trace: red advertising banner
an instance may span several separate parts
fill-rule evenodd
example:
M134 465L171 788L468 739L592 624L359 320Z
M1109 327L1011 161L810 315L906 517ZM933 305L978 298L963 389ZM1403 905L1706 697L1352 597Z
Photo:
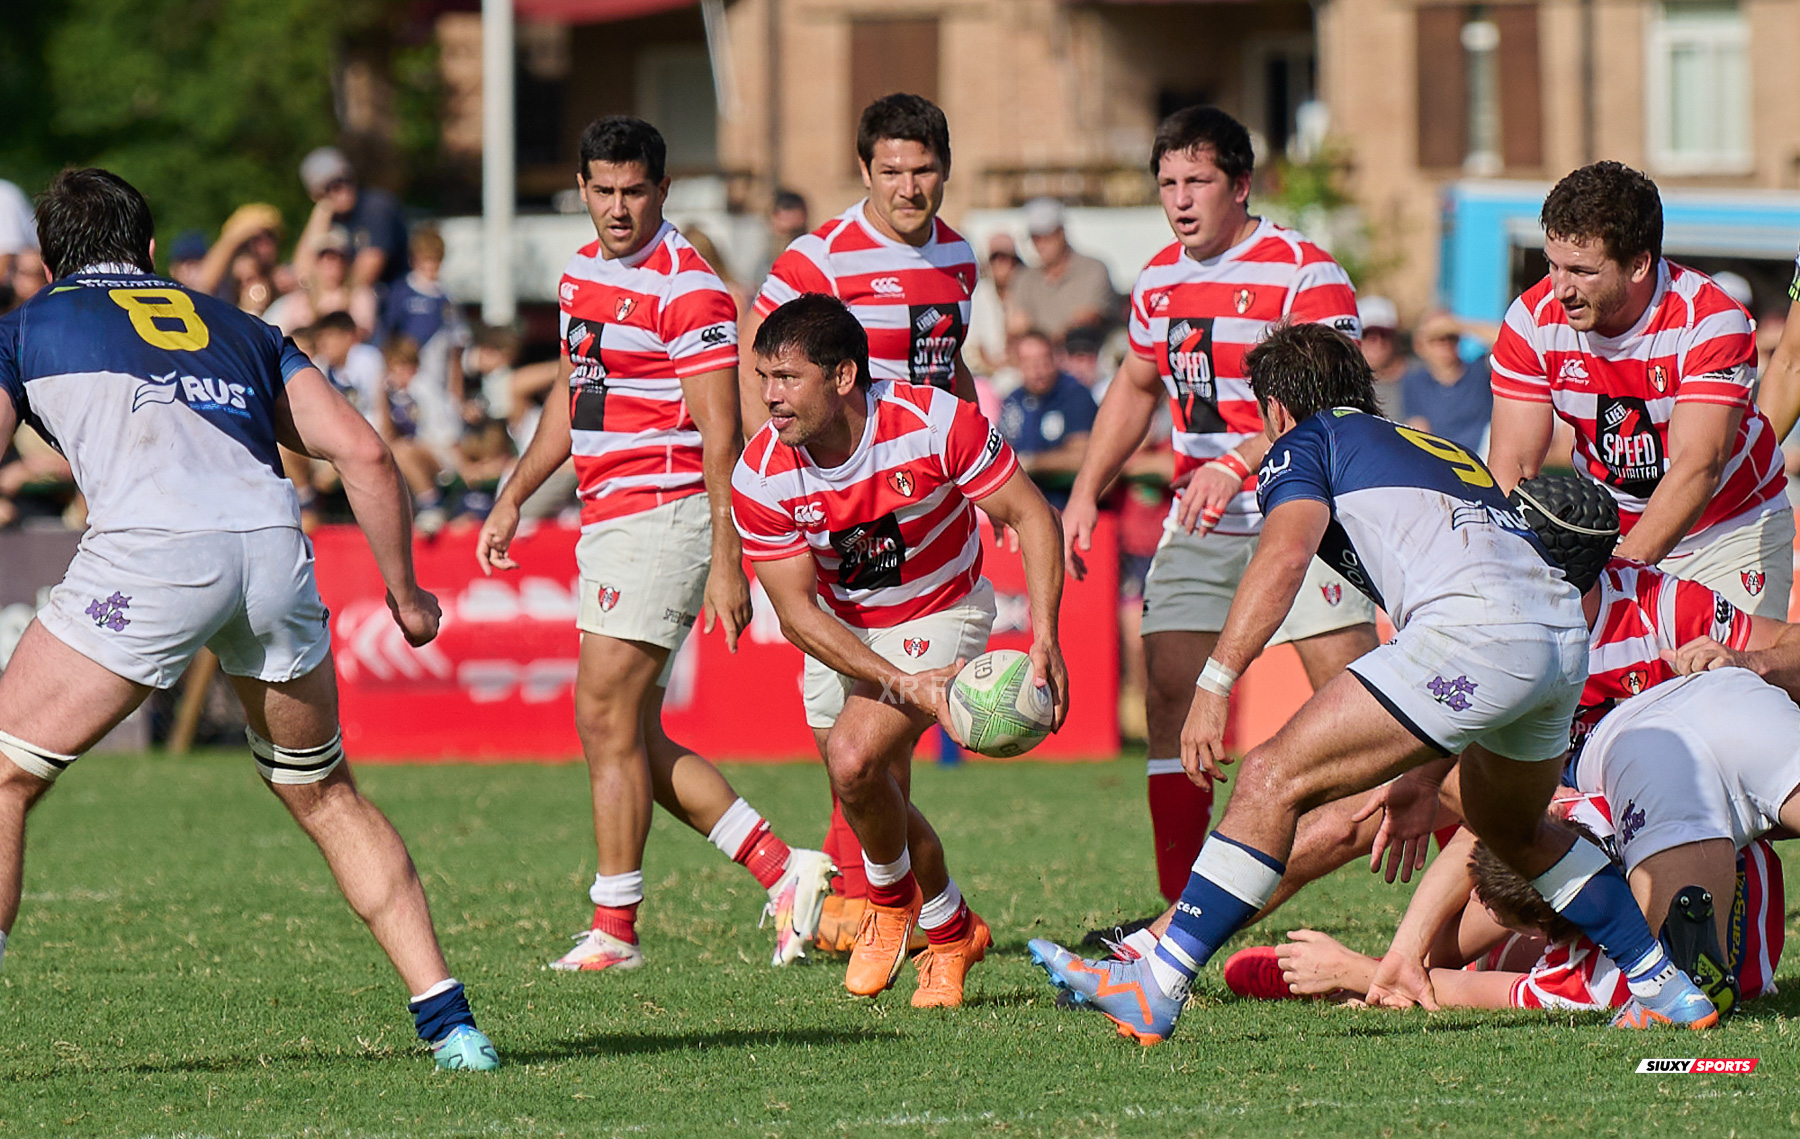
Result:
M573 689L578 653L576 530L548 525L520 535L509 552L522 568L486 579L475 565L473 531L418 540L415 551L419 580L439 597L445 616L438 640L416 651L407 645L386 610L383 586L360 531L350 526L329 526L313 534L320 591L331 610L345 742L357 759L502 760L577 757L580 753L573 725ZM677 657L665 703L665 724L671 736L707 756L741 760L812 759L816 753L801 707L802 655L782 638L774 610L753 579L754 619L734 654L727 652L722 632L705 635L696 628ZM1111 519L1102 519L1084 582L1067 582L1060 619L1073 696L1071 715L1062 732L1031 752L1031 758L1108 758L1117 752L1117 560ZM996 589L998 618L989 647L1027 649L1031 640L1022 559L996 543L984 525L984 571Z

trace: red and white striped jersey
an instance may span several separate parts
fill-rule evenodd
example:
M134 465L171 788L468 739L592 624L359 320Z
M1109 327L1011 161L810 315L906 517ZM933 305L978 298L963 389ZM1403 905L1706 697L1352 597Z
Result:
M685 402L680 381L709 371L737 369L737 315L734 302L715 272L673 226L667 223L639 252L618 259L603 259L597 240L578 251L567 265L559 287L562 354L570 362L572 450L578 475L584 528L703 492L701 438Z
M1155 364L1171 400L1176 476L1183 476L1264 428L1243 364L1244 356L1277 320L1324 323L1357 340L1361 332L1352 282L1330 255L1294 231L1262 219L1250 237L1214 259L1202 263L1187 256L1180 242L1172 242L1149 261L1133 286L1128 326L1132 351ZM1230 504L1215 533L1247 536L1261 531L1254 473Z
M845 624L861 628L886 628L943 609L963 599L981 579L981 548L974 503L999 489L1018 468L1013 452L976 406L930 386L881 381L867 391L868 421L856 450L840 467L817 467L804 449L783 445L767 424L747 445L733 475L733 512L746 556L755 561L783 559L810 552L816 561L820 597Z
M865 218L866 198L808 235L800 236L777 258L753 305L759 318L806 292L834 295L846 305L868 334L871 378L953 388L955 362L967 334L978 271L972 246L943 220L935 219L933 235L919 248L883 236Z
M1591 940L1582 935L1573 941L1553 941L1546 944L1537 962L1514 982L1510 995L1510 1006L1517 1008L1586 1011L1623 1007L1631 996L1626 979L1615 963Z
M1678 403L1705 403L1745 409L1716 494L1675 552L1698 550L1723 532L1785 505L1783 463L1771 425L1751 400L1757 353L1749 315L1706 276L1666 260L1659 263L1657 289L1639 324L1615 339L1574 331L1547 278L1513 301L1491 357L1492 388L1497 397L1552 404L1557 414L1574 427L1577 469L1609 488L1618 503L1622 532L1630 533L1667 468L1669 419Z
M1704 636L1741 651L1749 641L1752 618L1710 587L1662 572L1650 566L1614 558L1599 578L1599 611L1590 632L1589 674L1572 727L1572 744L1579 746L1607 712L1620 702L1676 675L1659 654Z

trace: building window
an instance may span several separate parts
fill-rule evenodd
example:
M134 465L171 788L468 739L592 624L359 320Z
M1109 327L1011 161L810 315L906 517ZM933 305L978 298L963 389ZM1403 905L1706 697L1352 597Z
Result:
M644 48L638 56L635 95L637 114L658 126L667 143L667 167L678 173L691 174L713 172L717 167L717 102L711 65L705 43L691 44L664 44Z
M1488 177L1507 171L1530 171L1541 167L1542 100L1539 64L1537 4L1425 5L1416 11L1417 95L1417 147L1420 167L1455 169L1469 176Z
M850 85L850 117L852 135L864 109L877 99L893 93L910 93L937 102L939 97L939 22L936 18L856 19L851 22Z
M1749 172L1753 167L1750 132L1750 88L1747 23L1736 0L1665 0L1649 28L1646 67L1647 118L1651 161L1656 170L1669 173Z

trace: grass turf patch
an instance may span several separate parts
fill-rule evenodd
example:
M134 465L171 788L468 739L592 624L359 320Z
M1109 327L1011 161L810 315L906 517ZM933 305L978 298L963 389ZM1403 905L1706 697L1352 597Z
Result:
M321 859L256 779L247 754L222 752L188 759L89 757L33 815L23 910L0 972L0 1135L1054 1135L1763 1134L1800 1129L1796 1071L1800 977L1711 1035L1610 1032L1599 1017L1518 1013L1361 1011L1315 1004L1237 1002L1209 967L1173 1041L1150 1050L1119 1040L1096 1014L1062 1012L1023 949L1028 937L1077 938L1084 929L1157 910L1140 760L1090 765L1011 764L919 769L914 794L945 839L953 872L997 939L961 1010L912 1010L913 971L875 1002L844 993L841 962L771 970L772 936L755 928L764 895L747 873L659 812L650 838L641 929L649 964L625 975L555 975L542 968L586 922L594 859L585 772L574 765L363 767L358 778L405 835L425 881L449 959L508 1066L490 1075L438 1073L414 1036L400 982L338 895ZM1309 890L1238 943L1269 942L1302 925L1325 930L1366 952L1382 950L1408 895L1351 866ZM802 765L727 767L728 777L792 844L817 843L830 806L821 770ZM1753 1077L1634 1075L1639 1057L1758 1056Z

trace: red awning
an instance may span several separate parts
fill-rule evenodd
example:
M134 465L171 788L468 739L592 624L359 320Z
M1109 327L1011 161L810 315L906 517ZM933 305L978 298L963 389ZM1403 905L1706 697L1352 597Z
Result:
M589 24L610 22L651 15L666 11L696 6L699 0L514 0L515 15L518 19L568 24Z

